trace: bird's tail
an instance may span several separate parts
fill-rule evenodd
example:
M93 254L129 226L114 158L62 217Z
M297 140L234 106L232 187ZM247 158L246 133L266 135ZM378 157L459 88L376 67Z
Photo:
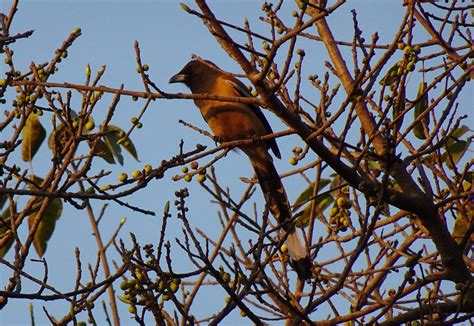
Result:
M271 213L283 227L288 234L286 241L288 252L292 262L293 267L297 273L298 277L303 281L309 279L312 275L312 265L304 245L299 236L295 228L286 192L281 182L281 180L274 166L273 161L270 155L266 150L255 146L255 147L244 150L250 158L253 167L257 177L265 199Z

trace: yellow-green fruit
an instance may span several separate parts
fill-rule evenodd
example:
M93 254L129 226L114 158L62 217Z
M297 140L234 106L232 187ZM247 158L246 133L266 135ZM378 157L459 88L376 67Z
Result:
M225 272L222 274L222 277L223 281L227 283L228 282L229 282L231 277L229 273Z
M128 311L133 314L137 313L136 312L136 307L132 305L131 304L128 308Z
M136 128L141 129L143 126L144 125L140 122L139 121L136 125Z
M5 64L10 64L12 62L10 57L8 57L4 59Z
M405 47L406 46L404 42L399 42L397 45L398 49L403 50Z
M334 217L339 213L339 209L338 207L334 207L330 210L329 215L330 217Z
M232 300L231 299L230 297L225 297L224 301L226 302L224 303L228 303Z
M138 97L136 96L132 96L132 101L137 101L138 99Z
M133 170L132 173L132 178L135 179L140 179L141 177L141 172L137 170Z
M184 177L184 179L186 182L190 182L192 180L192 176L190 174L186 174Z
M206 179L206 175L199 174L201 175L198 175L197 179L199 183L201 183L205 181Z
M122 281L120 284L120 288L123 290L125 290L129 288L129 285L127 281Z
M166 293L162 295L162 297L164 301L168 301L170 299L170 295Z
M189 171L187 167L186 166L182 166L181 169L181 170L183 173L187 173Z
M68 52L67 51L63 51L61 54L62 59L63 58L67 58L68 54Z
M138 122L138 118L136 117L132 117L130 121L131 121L132 124L137 124Z
M242 317L246 317L247 316L245 312L244 311L240 311L240 314Z
M345 197L338 197L337 200L337 206L342 208L343 207L344 207L347 200Z
M95 128L95 124L93 120L88 120L88 121L85 125L85 129L88 131L90 131Z
M124 172L123 172L119 174L118 179L120 182L124 182L128 179L128 175Z
M289 163L294 166L297 165L298 161L295 157L291 157L290 159L289 157Z
M298 154L302 153L302 148L300 147L295 147L294 149L294 153Z
M173 282L170 284L170 290L175 293L175 291L176 293L179 287L177 283Z
M149 174L152 170L152 168L150 164L146 164L144 167L145 174Z
M148 64L144 64L143 67L143 71L148 71L149 69L149 65Z
M283 244L280 249L280 250L282 253L286 253L288 249L287 245L285 244Z
M111 189L111 185L109 184L106 185L100 188L101 191L106 191L110 189Z
M4 86L6 83L7 82L3 79L1 80L0 81L0 86Z

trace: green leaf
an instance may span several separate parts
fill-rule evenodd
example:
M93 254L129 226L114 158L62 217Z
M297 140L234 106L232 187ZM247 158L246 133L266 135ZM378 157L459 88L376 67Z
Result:
M448 146L453 143L458 139L464 135L464 134L470 130L466 125L463 125L452 132L451 136L448 140L447 142Z
M124 149L132 155L135 159L136 160L140 162L140 161L138 157L137 151L133 143L129 137L126 141L120 144Z
M124 159L123 160L123 155L121 153L121 148L119 144L117 144L118 140L122 137L119 137L119 133L117 132L113 131L103 136L104 143L105 143L108 149L108 150L120 165L123 165ZM114 126L110 126L105 130L108 131L113 130L112 127Z
M396 62L388 71L386 75L379 81L379 84L382 85L389 86L398 80L401 73L399 70L400 70L400 62Z
M460 245L464 237L469 230L471 222L474 216L474 210L473 212L474 206L473 208L474 204L470 203L469 202L466 206L467 216L466 216L459 214L458 215L454 224L452 235L457 244Z
M426 139L429 132L429 128L428 130L430 119L429 114L426 114L420 121L416 123L413 129L413 132L416 137L420 139ZM414 117L416 120L418 116L426 110L429 104L428 92L426 92L415 105L414 112ZM427 84L426 82L421 82L418 91L417 98L426 90Z
M322 195L317 197L316 202L316 211L318 211L322 212L334 202L334 199L330 193L326 193ZM298 217L295 222L295 225L300 228L303 228L307 226L309 222L311 214L311 203L310 203L305 206L305 207L301 216Z
M93 154L98 156L104 159L104 160L110 164L115 164L115 160L113 155L106 143L101 140L100 139L97 143Z
M22 144L22 157L23 161L27 162L31 161L41 145L44 140L46 136L46 131L40 122L37 114L31 113L28 117L24 126L22 130L23 139Z
M109 125L105 130L109 132L103 136L104 141L113 157L118 161L120 165L123 165L123 157L121 153L121 149L122 147L126 150L139 162L137 151L133 143L130 138L125 138L126 133L122 129L118 127L113 125Z
M442 155L442 161L446 163L449 168L453 168L452 163L456 164L462 158L465 153L469 148L472 140L463 140L459 139L467 132L470 130L467 126L463 125L454 131L453 132L446 142L445 148L446 150ZM448 154L452 158L448 160Z
M315 184L311 183L298 197L295 201L292 207L292 211L294 212L298 210L301 206L305 204L310 200L313 195L314 188ZM320 179L318 190L317 192L318 192L328 185L331 181L328 179Z
M63 204L61 198L54 198L49 200L48 204L44 211L33 239L33 242L35 249L40 257L43 256L47 248L47 244L53 233L55 228L56 222L61 216L63 208ZM37 214L45 198L43 197L38 197L32 207L32 210L29 215L28 220L28 224L31 229ZM43 181L42 179L36 176L32 176L31 179L40 186ZM37 189L34 185L29 184L29 189Z
M8 221L7 221L10 217L10 207L6 207L4 211L1 213L0 218L2 220L2 224L4 221L7 224L0 226L0 238L3 239L4 237L8 237L8 240L5 241L3 246L1 247L0 248L0 258L3 258L7 252L8 252L12 245L14 240L13 234L12 233L7 235L7 233L12 232L10 227L8 226L10 225Z
M0 209L2 209L7 199L7 195L5 194L1 195L0 196Z

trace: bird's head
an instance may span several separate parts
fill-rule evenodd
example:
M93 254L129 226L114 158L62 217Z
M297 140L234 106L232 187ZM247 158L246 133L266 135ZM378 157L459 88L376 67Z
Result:
M197 87L205 80L212 78L218 74L220 69L216 65L209 61L191 60L176 74L170 78L169 83L183 83L191 89L191 91L197 90Z

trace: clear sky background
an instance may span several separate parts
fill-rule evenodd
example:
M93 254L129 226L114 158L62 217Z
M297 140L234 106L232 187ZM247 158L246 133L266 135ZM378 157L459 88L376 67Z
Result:
M118 88L122 82L127 90L143 90L140 77L136 72L134 41L140 41L143 62L150 66L149 75L163 90L171 92L188 92L183 85L167 85L168 79L188 61L193 53L210 60L226 70L240 72L198 18L189 15L181 9L177 1L55 1L21 1L11 30L12 34L32 29L36 32L27 40L21 40L10 47L15 51L14 62L21 71L26 71L31 62L40 63L51 59L56 49L75 27L82 28L82 34L69 51L69 57L59 65L59 71L49 81L79 83L85 81L85 65L90 64L94 74L102 65L107 64L106 72L100 84ZM182 119L206 129L203 119L191 101L178 100L170 101L163 100L154 102L145 114L144 127L132 134L141 162L137 162L125 153L125 167L110 166L97 159L92 171L104 168L113 170L110 181L114 183L119 172L124 171L130 174L133 169L140 169L148 163L156 167L162 159L167 159L177 153L180 139L185 140L185 148L192 149L197 142L213 146L211 141L179 124L177 120ZM128 232L134 232L141 243L156 243L161 223L159 215L166 200L174 201L173 192L187 185L191 191L190 203L192 223L212 235L217 207L212 205L209 196L195 183L174 182L169 179L179 171L177 170L126 200L131 204L157 212L156 217L142 215L113 204L108 209L100 227L106 242L122 217L128 217L120 236L128 241ZM74 248L79 246L84 263L95 263L97 249L86 213L66 206L48 246L45 257L49 264L49 280L59 290L70 291L75 277ZM383 43L392 39L404 11L398 0L359 0L348 2L336 17L331 16L329 22L337 40L351 41L353 32L350 10L357 6L361 26L368 41L372 33L378 32ZM246 16L255 30L266 31L269 27L259 21L261 1L241 0L208 1L219 19L241 24ZM246 156L232 152L215 166L222 184L231 186L233 194L237 197L245 186L238 181L240 176L250 177L252 172ZM29 324L28 300L11 300L0 313L0 325ZM321 44L304 42L299 44L306 50L306 74L322 74L326 71L322 62L328 58ZM112 123L128 130L131 118L139 113L142 103L122 99ZM34 302L36 324L49 324L42 310L43 304L53 316L60 317L68 311L67 304L56 302ZM291 149L299 141L294 136L278 141L284 159L275 163L281 173L289 170L288 158L292 156ZM32 163L36 174L43 176L50 167L49 150L45 143ZM225 304L203 296L199 303L198 317L202 317ZM284 182L292 202L306 186L303 179L295 178ZM105 96L96 110L96 121L100 121L110 103L110 97ZM181 224L172 216L169 240L179 235ZM40 264L29 261L26 270L40 278L42 274ZM225 324L249 323L239 317L238 310L225 320ZM12 272L0 265L1 286L7 283ZM267 114L275 132L285 128L279 121ZM129 316L125 305L120 303L122 323L127 324ZM1 0L0 12L8 12L11 1ZM38 288L25 281L23 292L35 292ZM177 269L183 271L186 266L178 256L174 258ZM261 208L262 202L259 192L256 198ZM1 63L0 74L4 74L5 66ZM184 1L191 7L195 7L191 1ZM291 13L294 2L287 9ZM101 207L95 204L96 212ZM47 119L45 125L51 127Z

